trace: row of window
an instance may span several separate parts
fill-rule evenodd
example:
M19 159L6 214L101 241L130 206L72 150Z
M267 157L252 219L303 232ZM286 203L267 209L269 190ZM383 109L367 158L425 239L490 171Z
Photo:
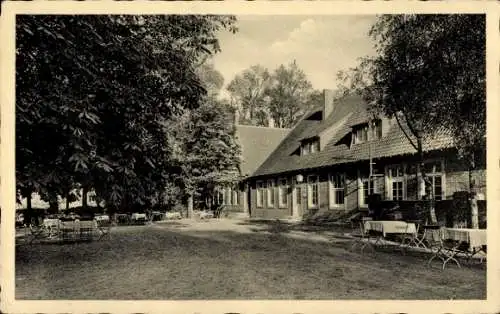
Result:
M304 140L301 144L301 155L307 155L315 153L320 151L320 143L318 138L314 138L312 139Z
M357 144L382 138L382 122L379 118L366 123L353 127L352 134L352 144ZM320 151L320 143L319 138L310 138L302 141L300 149L300 152L302 156L308 155Z
M234 189L230 187L226 187L218 191L216 198L216 200L217 204L226 205L239 205L239 194L237 189Z
M389 191L389 198L393 200L402 200L406 199L407 183L407 176L410 175L416 176L417 172L417 167L404 167L404 165L399 165L397 166L389 167L387 173ZM431 197L436 200L442 200L444 191L443 186L443 166L441 161L436 161L434 162L429 162L424 164L424 173L429 178L432 195Z
M352 135L352 144L357 144L373 140L380 139L382 136L382 124L381 120L377 119L370 122L371 123L366 123L353 128Z
M387 190L387 198L391 200L404 200L407 196L407 183L408 175L417 174L411 168L407 168L403 165L392 166L387 168L385 177ZM338 173L329 175L328 186L329 184L329 203L331 208L341 207L345 205L346 185L346 176L342 173ZM434 162L426 164L425 173L431 184L432 197L436 200L443 200L443 183L442 162ZM274 208L276 204L275 199L275 180L257 181L257 207L263 207ZM370 183L370 178L358 178L358 194L360 206L367 206L369 195L381 192L377 190L377 183L375 177ZM319 176L315 175L311 175L306 178L308 208L317 208L319 205ZM278 179L278 207L287 207L288 197L288 183L287 179ZM295 204L301 204L302 192L300 185L295 185Z
M266 182L260 181L257 182L257 197L257 207L263 207L265 202L267 204L266 207L270 208L275 207L275 184L274 180L270 180ZM288 179L278 179L278 206L281 208L288 206Z

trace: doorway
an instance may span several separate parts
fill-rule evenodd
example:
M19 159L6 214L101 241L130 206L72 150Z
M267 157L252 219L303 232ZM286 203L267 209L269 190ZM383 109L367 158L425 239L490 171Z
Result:
M295 218L299 218L303 216L304 212L304 203L305 205L304 196L304 187L303 185L296 182L295 181L292 193L292 211L291 215Z

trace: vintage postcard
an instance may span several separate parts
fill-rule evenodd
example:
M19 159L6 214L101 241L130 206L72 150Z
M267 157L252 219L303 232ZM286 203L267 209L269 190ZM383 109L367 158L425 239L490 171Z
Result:
M123 2L91 1L2 2L1 95L1 311L7 313L163 313L366 313L407 312L492 313L500 310L498 299L498 185L500 154L498 142L500 43L500 9L492 2L474 2L248 1L137 1Z

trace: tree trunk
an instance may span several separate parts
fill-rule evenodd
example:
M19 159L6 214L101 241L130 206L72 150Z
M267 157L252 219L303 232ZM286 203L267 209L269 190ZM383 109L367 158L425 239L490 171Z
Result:
M479 223L478 210L477 195L475 192L471 192L470 194L469 203L471 210L471 228L475 229L479 229Z
M70 194L68 191L66 194L66 198L65 211L68 212L69 210L70 201L69 200Z
M424 161L423 149L422 140L422 136L418 134L417 139L417 147L419 159L419 177L421 181L419 183L419 197L424 198L424 195L427 196L430 221L433 224L437 224L437 218L436 216L432 193L433 192L429 193L425 187L429 185L426 179L424 167L425 166ZM432 190L431 186L428 187Z
M88 205L87 204L87 198L88 192L88 188L84 186L82 189L82 206L84 210L86 210Z
M477 195L474 190L475 181L472 178L472 170L470 167L468 173L469 177L469 204L471 212L471 228L475 229L479 229L478 204L477 201Z
M437 219L435 211L435 205L434 196L432 191L432 187L429 181L428 183L427 181L428 191L426 194L428 195L429 212L430 216L431 224L437 224Z
M422 163L418 163L417 183L418 185L418 200L423 200L425 196L426 192L425 187L425 181L423 173L423 167Z
M30 191L27 195L27 209L31 214L32 210L32 196Z
M189 194L187 201L187 214L188 218L193 218L193 195L191 194Z
M59 209L59 205L57 199L57 195L55 198L51 197L49 204L50 204L49 208L49 212L52 214L58 213Z
M28 192L26 198L27 202L26 211L24 215L24 221L27 226L28 226L31 224L33 216L34 218L32 207L32 201L31 192L32 191Z

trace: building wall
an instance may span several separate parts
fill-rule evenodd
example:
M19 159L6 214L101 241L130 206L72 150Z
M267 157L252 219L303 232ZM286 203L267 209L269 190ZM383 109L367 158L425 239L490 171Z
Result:
M302 172L303 178L303 183L290 184L296 177L296 175L290 175L286 176L288 181L287 198L287 207L280 208L278 202L278 190L276 185L274 189L275 197L275 205L270 207L267 201L267 188L262 207L257 207L257 181L269 182L269 178L261 180L253 180L250 186L251 201L250 204L250 211L251 217L270 219L279 218L292 218L293 214L293 191L294 187L299 187L302 192L301 198L302 202L297 211L299 218L306 216L316 215L326 211L340 211L344 212L358 208L358 182L357 177L351 170L346 176L346 183L345 200L344 204L337 207L330 207L330 192L329 175L330 171L326 170L319 171ZM318 188L319 193L318 198L319 207L315 208L309 208L307 192L308 187L307 178L310 175L316 175L319 177ZM275 183L278 178L274 176ZM284 176L280 176L282 179Z
M463 163L456 159L453 159L447 162L446 169L449 171L446 176L447 194L447 198L450 198L453 194L453 192L463 191L467 191L469 188L469 173L467 167ZM482 168L480 169L471 171L471 178L474 182L474 187L473 191L484 196L486 200L486 170L484 164L480 164L478 168Z
M301 187L303 191L307 191L307 175L319 175L319 207L311 209L307 207L307 196L302 198L302 203L306 205L299 213L299 218L330 212L350 211L368 207L360 204L362 188L360 178L368 177L368 169L367 162L355 164L345 164L342 168L336 167L306 171L299 173L304 177L303 183L296 185ZM394 165L402 165L405 170L404 178L405 190L405 200L418 200L418 186L417 171L414 165L414 159L395 159L379 160L377 164L379 172L385 175L374 178L375 193L381 194L383 199L388 199L392 188L386 172L387 166ZM464 164L455 158L434 156L429 161L443 160L444 164L444 173L442 177L444 191L442 199L451 199L455 192L468 190L469 175ZM276 200L274 207L270 208L265 200L262 207L257 207L256 180L252 181L251 188L251 198L250 211L252 217L271 219L292 217L292 187L290 183L297 174L287 176L289 184L287 208L278 208ZM330 194L329 173L342 172L346 172L345 191L345 206L330 207ZM480 198L485 197L486 183L486 169L472 171L472 177L476 183L475 191L481 194ZM272 177L260 179L265 182ZM275 200L279 197L276 193ZM271 179L277 180L277 176Z
M467 191L469 187L469 175L468 171L461 171L459 172L455 172L448 174L446 178L447 190L448 197L452 196L453 192L462 191ZM481 194L486 198L486 170L476 170L471 172L471 176L475 183L474 192Z
M278 178L273 178L275 184L273 189L274 199L274 203L272 207L268 203L267 190L264 196L264 201L261 207L257 206L257 198L256 181L252 181L250 185L250 216L253 217L268 219L283 218L288 218L292 216L292 191L290 181L291 183L292 177L290 176L280 176L279 179L287 178L288 186L286 190L286 206L280 207L279 200L279 195L277 183ZM266 179L265 182L269 182Z

